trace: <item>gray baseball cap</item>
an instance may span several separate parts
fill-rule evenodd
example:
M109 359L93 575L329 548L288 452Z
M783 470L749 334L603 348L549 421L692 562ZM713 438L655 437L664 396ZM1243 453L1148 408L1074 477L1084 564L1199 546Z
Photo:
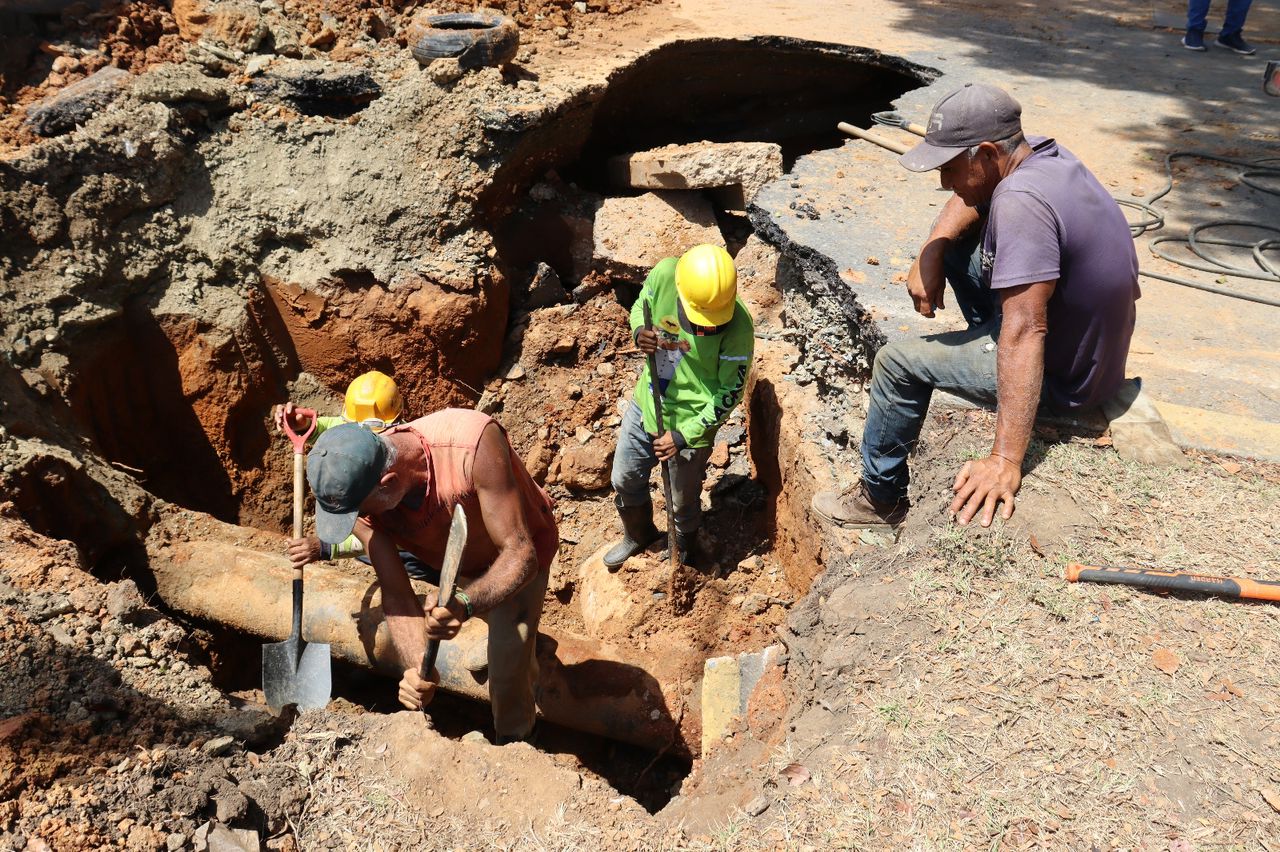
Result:
M983 142L1004 140L1021 131L1021 105L1003 90L990 85L969 83L943 97L931 111L924 141L900 156L899 162L910 171L923 172L941 167L970 147Z
M348 422L326 430L317 439L307 458L307 477L316 499L316 532L321 541L331 546L340 543L351 534L359 515L359 506L379 485L385 466L387 451L383 441L368 428Z

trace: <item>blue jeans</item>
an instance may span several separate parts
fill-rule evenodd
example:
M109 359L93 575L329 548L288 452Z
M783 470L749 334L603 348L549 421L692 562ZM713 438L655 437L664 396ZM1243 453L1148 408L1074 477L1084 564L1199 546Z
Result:
M400 550L399 554L408 575L412 579L420 580L439 585L439 571L431 567L408 551ZM357 560L367 565L372 565L370 558L366 555L357 556Z
M635 507L650 504L650 474L659 461L653 451L654 438L644 430L643 416L637 404L632 400L625 413L619 429L611 476L613 488L622 506ZM671 461L672 507L677 531L686 535L696 532L701 522L701 491L712 446L698 449L690 448L680 451Z
M1242 32L1252 0L1228 0L1224 21L1219 37L1230 36ZM1203 32L1206 27L1208 13L1212 0L1189 0L1188 7L1187 29Z
M868 411L862 440L863 482L869 495L876 501L890 503L906 498L909 480L908 457L917 442L935 387L980 404L993 404L996 400L996 360L1000 321L997 298L981 281L978 239L954 243L944 255L944 269L956 303L969 324L969 329L892 342L881 348L874 361Z

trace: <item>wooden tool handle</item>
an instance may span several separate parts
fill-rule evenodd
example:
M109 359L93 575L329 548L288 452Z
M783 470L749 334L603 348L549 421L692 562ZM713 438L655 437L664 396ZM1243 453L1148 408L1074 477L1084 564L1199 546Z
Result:
M293 504L293 515L292 526L293 538L302 538L303 526L305 487L305 479L304 475L305 455L295 453L293 457L294 461ZM302 567L298 564L294 569L294 579L302 579Z
M426 649L420 666L419 675L423 680L429 680L437 659L440 646L440 640L428 639Z
M839 122L837 128L848 135L873 143L900 155L907 152L907 147L885 137L872 133L844 122Z

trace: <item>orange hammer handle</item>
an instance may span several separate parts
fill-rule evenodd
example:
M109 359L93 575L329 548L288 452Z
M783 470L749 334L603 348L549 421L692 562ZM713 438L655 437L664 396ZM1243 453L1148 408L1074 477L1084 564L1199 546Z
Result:
M1169 590L1205 593L1227 597L1280 602L1280 581L1256 580L1134 568L1098 567L1071 563L1066 567L1065 578L1071 582L1083 581L1126 585Z

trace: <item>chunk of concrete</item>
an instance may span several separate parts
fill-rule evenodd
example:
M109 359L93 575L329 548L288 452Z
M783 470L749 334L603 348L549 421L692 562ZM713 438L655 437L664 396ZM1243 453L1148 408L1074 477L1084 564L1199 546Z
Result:
M1109 421L1113 446L1122 458L1140 463L1161 466L1188 467L1190 463L1174 440L1168 426L1155 406L1142 389L1140 379L1132 379L1125 382L1115 396L1101 404L1103 412Z
M65 88L28 109L27 123L39 136L52 137L71 131L76 125L87 123L92 116L106 107L124 91L131 74L122 69L109 66L100 69L92 75Z
M765 184L781 177L783 173L783 160L780 146L774 143L758 142L733 142L721 143L705 142L673 145L611 158L607 166L610 180L620 186L648 189L697 189L734 188L719 199L730 209L745 210L747 204Z
M701 702L703 718L701 749L703 758L708 756L714 748L728 736L741 729L745 722L752 694L768 669L779 663L784 648L775 644L757 652L707 659L704 665Z
M678 256L691 247L704 243L724 245L711 205L700 193L688 191L657 191L636 197L607 198L601 206L594 221L595 270L608 276L636 283L642 282L652 267L666 257Z
M279 61L270 70L250 82L250 88L257 96L281 98L290 102L305 114L323 114L355 110L381 96L381 87L367 70L342 68L332 65L299 61Z
M208 6L207 20L202 33L203 37L211 42L244 52L254 52L268 33L268 28L257 3L246 0L228 0Z
M545 263L539 262L528 289L528 293L525 302L525 307L531 310L536 308L547 307L563 303L568 301L568 292L565 288L558 274L552 267Z
M211 77L192 64L170 64L157 67L142 76L133 84L133 95L143 101L170 103L188 101L205 103L224 104L232 101L234 94L239 105L243 103L243 99L226 79Z

